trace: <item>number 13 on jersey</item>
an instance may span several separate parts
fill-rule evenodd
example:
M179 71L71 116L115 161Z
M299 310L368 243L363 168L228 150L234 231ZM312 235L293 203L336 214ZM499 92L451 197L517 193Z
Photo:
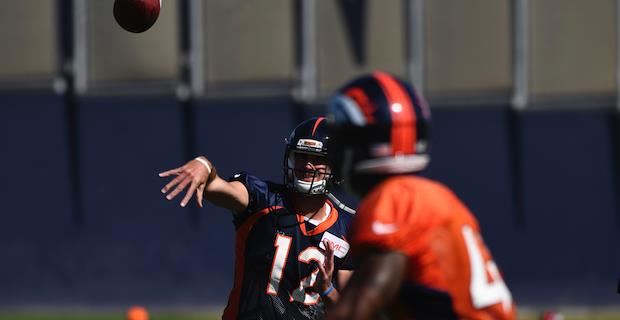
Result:
M292 237L280 234L278 234L275 241L274 246L276 248L271 269L270 276L266 291L268 294L277 295L289 253L292 242ZM291 299L308 305L316 304L320 296L316 293L306 293L305 289L314 285L319 271L317 267L308 277L306 277L300 280L299 287L289 294ZM313 261L317 263L324 263L325 257L317 247L308 247L299 253L297 261L309 264Z

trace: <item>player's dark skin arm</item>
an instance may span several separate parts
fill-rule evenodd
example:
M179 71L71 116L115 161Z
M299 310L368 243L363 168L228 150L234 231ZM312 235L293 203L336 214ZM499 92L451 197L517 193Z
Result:
M407 257L403 254L399 252L374 249L368 249L363 259L351 278L348 284L341 294L337 303L328 310L326 319L332 320L349 319L374 319L377 313L384 307L394 299L400 287L405 275L407 264Z

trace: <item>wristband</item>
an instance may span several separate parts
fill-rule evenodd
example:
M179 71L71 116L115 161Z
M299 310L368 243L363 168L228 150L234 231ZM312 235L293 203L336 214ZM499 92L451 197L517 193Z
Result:
M204 159L200 157L195 157L197 158L193 159L198 161L202 164L207 168L209 174L210 174L212 169L211 168L211 167L208 162Z
M319 295L322 297L328 296L335 288L334 288L333 284L330 284L330 287L327 289L322 293Z
M197 157L193 159L198 161L206 167L208 171L207 185L211 183L217 176L217 171L216 169L211 162L200 157Z

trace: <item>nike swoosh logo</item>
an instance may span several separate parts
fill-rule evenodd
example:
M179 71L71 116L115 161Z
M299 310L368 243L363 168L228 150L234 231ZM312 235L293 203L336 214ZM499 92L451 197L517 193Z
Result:
M388 224L375 221L372 225L372 231L376 234L380 235L387 234L395 233L398 229L398 227L394 224Z

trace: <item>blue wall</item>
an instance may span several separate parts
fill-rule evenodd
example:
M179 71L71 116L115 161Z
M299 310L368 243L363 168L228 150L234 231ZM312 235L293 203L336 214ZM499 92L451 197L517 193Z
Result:
M83 223L76 223L71 212L73 197L69 176L69 146L66 136L67 122L61 100L49 93L0 94L0 196L0 307L36 305L73 306L121 306L136 304L167 306L204 306L224 304L233 279L233 229L229 213L208 204L205 209L180 209L179 201L167 202L158 190L166 183L156 173L185 163L182 110L172 97L85 98L79 101L78 121ZM522 210L517 207L512 170L512 144L506 107L482 108L438 108L434 109L433 161L426 175L442 181L453 188L479 217L484 235L518 302L529 304L612 304L619 301L614 289L620 273L620 228L614 205L613 152L608 115L601 111L564 111L523 113L519 117L519 157L523 175ZM283 141L302 115L286 98L215 100L198 102L195 108L194 137L198 152L210 156L224 177L242 169L280 182Z

